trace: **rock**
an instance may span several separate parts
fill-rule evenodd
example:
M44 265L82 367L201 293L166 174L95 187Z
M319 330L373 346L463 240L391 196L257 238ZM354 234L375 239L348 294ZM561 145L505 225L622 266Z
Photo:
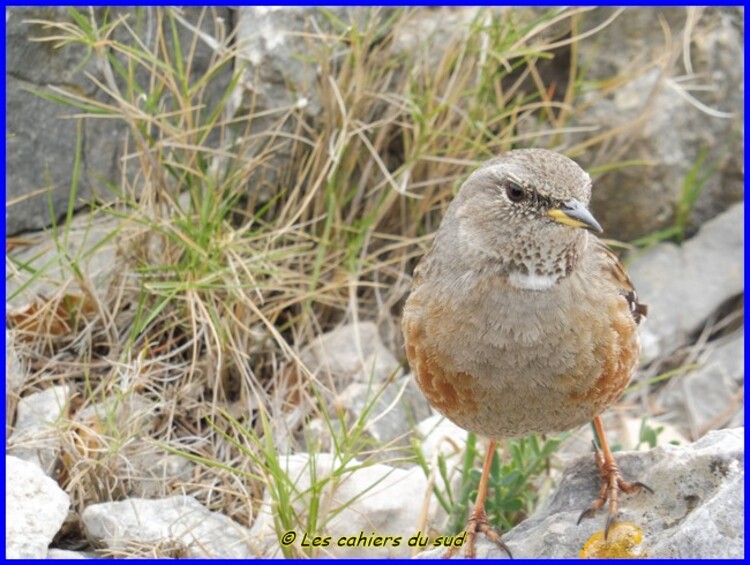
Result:
M61 255L66 254L75 261L81 272L87 276L92 286L97 289L105 289L111 276L122 265L118 259L114 235L122 226L122 220L114 216L83 214L73 218L66 235L59 234L59 242L64 242L62 251L51 233L40 234L33 244L15 249L9 253L9 261L6 261L6 294L9 304L16 308L22 308L35 301L41 296L54 296L62 291L69 293L80 293L81 289L76 282L71 281L71 271L60 267L60 263L67 264L68 259ZM15 265L27 265L34 273L30 273L25 269L15 268Z
M16 352L16 347L14 343L13 332L6 329L5 339L6 343L6 387L5 391L6 399L6 439L8 436L10 427L9 425L15 418L17 404L19 399L18 394L26 379L26 374ZM7 312L7 303L6 305L6 314Z
M655 540L653 546L649 551L649 556L658 557L691 559L700 558L730 558L735 559L744 557L744 472L738 472L722 486L714 496L703 505L688 513L680 525L671 529L664 535Z
M577 157L586 168L626 161L641 161L649 164L618 168L595 179L591 208L611 238L629 240L673 226L685 182L704 151L706 157L696 178L706 177L701 192L692 210L688 227L690 234L709 219L744 198L744 164L743 160L744 116L743 66L735 63L742 57L743 13L741 9L659 8L657 14L653 8L628 8L604 29L578 44L578 65L588 69L586 79L612 85L582 94L590 99L583 113L572 117L570 126L586 128L585 132L572 134L572 143L590 141L592 126L598 135L613 129L622 130L612 140L593 146ZM581 18L580 29L593 29L612 15L612 9L600 9L587 12ZM673 43L671 56L667 53L661 19L671 28L672 37L688 38ZM606 49L606 45L617 45L618 49ZM684 67L688 59L692 68Z
M428 472L428 481L432 486L432 490L440 493L445 497L449 494L454 498L459 497L462 490L462 471L465 465L463 459L465 455L468 432L458 427L440 414L435 414L419 422L416 428L413 440L415 452L419 452ZM430 529L426 534L433 537L446 530L449 526L450 517L440 509L430 523ZM439 502L434 494L430 503L437 511ZM481 454L486 453L487 444L482 444L479 448Z
M699 437L709 429L723 426L732 420L734 413L740 409L743 403L742 392L744 381L744 328L726 342L716 346L709 345L706 352L698 359L699 368L685 374L674 377L659 393L659 403L669 415L671 420L681 427L686 435L693 437Z
M84 553L75 551L53 548L49 548L46 558L49 559L83 559L94 558L88 556Z
M396 377L402 373L399 363L381 341L376 324L370 322L362 322L358 324L345 325L318 337L300 354L300 360L321 384L318 391L328 413L336 414L342 409L350 411L352 420L360 415L389 378ZM404 432L404 419L371 423L369 431L374 437L389 440ZM297 436L309 447L311 442L322 449L326 445L330 446L330 437L326 438L328 425L321 421L311 430L305 426ZM296 367L290 366L290 370L283 374L280 388L287 388L289 396L295 396L294 388L299 386L302 378ZM410 392L402 398L407 404L401 403L395 414L408 418L409 410L423 411L421 399ZM293 446L286 422L281 422L274 435L281 451L291 453ZM394 398L400 388L395 382L387 385L380 400L371 414L377 414L387 407L386 402ZM307 409L298 404L286 419L299 427L307 415ZM322 429L325 436L319 435Z
M307 453L282 457L280 462L294 488L291 498L296 515L303 524L314 522L319 525L318 530L307 535L330 536L330 545L321 548L313 555L340 557L408 557L412 550L405 544L408 537L425 528L420 525L421 507L429 490L427 480L421 468L401 469L382 464L361 466L359 461L352 459L345 466L330 454L319 454L312 459ZM262 557L277 557L282 554L277 535L273 525L273 504L267 492L251 533L258 541ZM346 547L347 540L359 537L361 531L366 536L402 536L398 548L391 543L381 547ZM317 492L319 513L317 517L306 516L312 491ZM427 511L428 524L440 519L442 515L434 501ZM304 537L304 525L295 530L297 547ZM311 490L313 482L318 486Z
M325 384L332 383L334 390L341 391L352 382L377 385L382 383L395 372L397 377L401 372L400 364L382 342L376 325L370 321L342 326L317 338L307 350L302 353L301 358L307 367Z
M60 49L53 49L50 44L31 42L30 38L46 34L39 25L26 23L25 19L48 18L57 21L71 20L64 8L12 8L6 9L7 43L6 93L7 99L8 131L6 181L8 202L19 201L10 205L6 217L6 235L30 229L40 229L50 224L48 192L41 190L51 185L49 196L56 211L61 215L66 210L75 161L76 121L68 118L79 111L55 104L28 92L28 88L39 88L46 84L73 85L82 86L81 81L73 78L74 71L85 59L85 49L83 45L70 44ZM103 166L110 174L114 174L114 155L94 152L91 156L94 169ZM90 194L91 188L85 174L80 187L82 194ZM92 71L95 65L90 60L85 69ZM90 82L82 91L91 94Z
M185 458L167 452L143 438L148 436L153 428L158 407L154 402L136 392L109 397L97 404L88 406L77 412L65 428L68 435L65 452L79 465L77 472L81 473L85 466L95 466L100 488L109 480L108 486L119 493L145 497L165 496L181 484L190 480L195 465ZM61 447L62 430L60 426L70 394L67 386L57 386L21 399L18 406L16 428L8 441L8 453L39 465L48 475L53 476ZM111 455L102 459L96 454L107 453Z
M59 530L68 514L70 503L69 496L51 479L42 472L37 465L6 454L6 558L15 559L19 558L42 559L48 555L48 547Z
M678 447L666 445L644 453L620 453L616 456L625 479L639 480L655 489L654 494L644 492L621 497L618 521L633 524L643 532L643 540L632 552L654 558L741 558L744 554L743 480L744 428L711 432L694 444ZM576 558L588 539L602 531L605 521L605 512L601 511L593 518L576 525L579 514L593 502L599 490L599 474L589 456L580 458L566 469L562 480L549 501L531 517L502 537L516 558ZM505 558L505 553L481 536L476 548L478 557ZM419 556L437 557L441 552L433 550Z
M327 421L319 417L311 419L305 423L297 437L299 444L305 446L306 451L319 453L332 451L335 446L333 441L334 437L340 437L343 430L342 422L338 419L330 419ZM285 447L278 450L287 453L291 450L291 446L284 444L281 444Z
M348 55L348 49L343 37L353 25L362 31L371 19L385 20L384 14L392 9L376 10L368 8L330 7L323 9L316 7L295 7L246 6L238 8L236 25L237 43L240 47L237 66L244 69L230 109L232 115L252 115L251 130L242 140L247 162L263 157L264 163L256 169L248 182L248 191L265 203L274 193L291 158L295 144L292 135L301 122L313 122L319 116L326 101L322 99L319 60L328 59L331 65L336 65L339 58Z
M694 230L735 203L744 200L744 67L737 64L739 53L738 44L744 37L744 11L741 7L710 8L703 10L694 33L690 52L694 73L705 73L710 88L705 91L691 92L701 103L722 113L731 114L731 118L719 118L702 113L683 122L672 122L682 131L682 140L688 164L695 163L690 158L702 149L706 150L707 157L704 167L704 172L714 169L693 208L689 225ZM673 116L680 118L679 109L673 106Z
M389 378L398 377L402 372L399 363L381 340L376 325L370 321L346 325L319 336L299 354L301 362L313 375L320 385L317 390L329 414L337 414L342 408L351 409L353 417L357 417L365 405ZM285 419L275 422L274 435L277 445L282 452L291 453L295 444L290 429L300 428L305 423L300 433L296 433L297 439L309 446L309 442L319 447L330 444L330 437L325 422L317 422L312 430L307 428L309 409L300 402L297 387L307 387L307 379L295 365L291 365L280 375L279 386L290 400L291 407ZM394 433L403 426L394 427L383 423L369 430L378 434ZM411 407L417 409L420 401L409 394L406 399ZM385 398L393 398L394 390L395 383L386 386ZM354 383L365 386L354 387L344 394L345 389Z
M43 89L49 86L56 86L99 100L111 101L84 73L89 73L101 81L101 75L95 57L88 58L87 47L74 41L57 48L53 43L30 41L55 33L27 20L36 19L68 23L73 21L66 8L50 7L14 8L6 10L7 35L6 102L7 126L6 171L7 201L13 203L7 216L6 235L48 226L51 222L47 187L57 218L67 211L74 168L78 121L69 117L81 112L49 101L28 92L28 88ZM94 196L107 200L112 198L109 192L101 189L103 178L119 186L120 162L127 130L124 121L85 119L82 132L81 172L75 208L80 208ZM193 83L208 72L221 29L227 33L225 22L230 21L228 8L214 8L202 19L201 11L192 7L173 11L180 16L173 21L184 53L194 48L189 70ZM150 49L155 45L158 26L153 10L140 10L137 15L133 8L108 9L110 22L119 17L125 17L140 41ZM214 74L206 88L203 103L213 110L223 95L231 78L231 65ZM122 25L110 31L111 38L132 46L135 41ZM166 17L163 22L168 51L173 54L172 22ZM84 18L94 17L100 25L103 20L105 8L95 8L82 14ZM148 84L147 69L135 66L136 81L145 88ZM198 26L200 40L193 42Z
M131 556L207 558L217 557L234 558L251 558L248 530L221 513L209 511L191 496L174 496L169 498L154 500L133 498L117 502L94 504L86 507L82 514L83 525L87 536L114 554Z
M743 404L739 407L726 427L731 428L744 427L744 401Z
M420 9L406 13L403 20L394 32L393 43L393 50L396 56L408 54L421 49L424 53L425 59L431 67L436 68L446 51L451 45L451 41L445 41L446 30L450 30L451 38L466 36L475 30L471 26L480 17L480 13L488 8L460 6L434 6L428 9ZM437 41L436 37L441 37L443 41Z
M361 419L367 422L365 429L375 439L384 445L394 441L399 444L404 444L413 429L413 423L428 417L431 411L429 405L410 375L386 385L382 390L380 386L361 383L351 383L339 397L339 405L348 411L353 422Z
M303 57L303 53L309 55L316 46L335 44L337 40L330 21L322 10L315 8L292 9L285 7L248 6L238 9L237 16L238 43L242 46L239 56L247 65L242 81L257 99L256 108L261 111L273 108L291 107L300 102L300 109L310 116L315 116L320 112L321 103L317 85L317 68ZM348 21L350 11L341 8L330 11L343 22Z
M462 454L465 446L468 432L457 426L440 414L435 414L420 422L416 429L416 434L420 441L419 446L423 456L429 462L439 454L448 457Z
M687 342L690 335L700 330L707 318L729 299L744 292L744 204L739 203L704 225L696 235L681 246L670 243L658 244L633 260L628 269L642 302L649 305L648 320L640 326L643 349L640 362L645 363L668 353Z
M60 431L57 426L59 419L64 415L70 395L70 388L65 385L58 385L20 399L17 408L17 415L14 431L8 440L7 454L37 465L48 475L52 475L57 457L60 450Z
M684 558L741 558L744 554L744 429L710 431L705 437L687 448L671 449L675 457L676 473L669 473L679 482L673 486L679 495L665 502L664 511L669 507L676 522L664 521L665 529L656 536L649 553L649 557Z
M6 399L9 394L14 394L19 391L25 380L25 373L18 357L14 343L12 332L6 329L5 339L6 343Z

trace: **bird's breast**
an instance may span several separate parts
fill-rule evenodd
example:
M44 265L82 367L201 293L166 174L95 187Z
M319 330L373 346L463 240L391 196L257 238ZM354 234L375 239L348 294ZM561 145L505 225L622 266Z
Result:
M502 437L563 430L582 424L619 396L632 373L633 359L622 359L620 352L624 342L632 341L635 326L622 317L598 310L605 306L586 303L573 281L542 291L524 291L510 287L506 281L486 277L470 286L463 279L464 292L458 293L453 289L426 289L422 286L410 296L405 307L403 324L408 359L418 384L430 403L440 412L460 426L485 436Z

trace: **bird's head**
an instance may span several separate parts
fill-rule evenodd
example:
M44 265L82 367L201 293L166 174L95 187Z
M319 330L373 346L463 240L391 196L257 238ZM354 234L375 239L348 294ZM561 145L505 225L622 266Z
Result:
M601 232L601 228L588 209L591 192L591 177L572 160L555 152L537 149L511 151L487 162L469 176L451 205L441 228L450 232L459 252L490 260L502 274L506 274L514 285L522 288L539 289L551 286L570 273L587 241L588 231Z

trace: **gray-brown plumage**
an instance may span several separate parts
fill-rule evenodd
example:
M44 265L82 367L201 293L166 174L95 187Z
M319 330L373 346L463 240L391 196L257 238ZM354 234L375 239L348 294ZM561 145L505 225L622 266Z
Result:
M636 327L646 311L618 259L593 235L602 229L587 209L591 193L591 178L573 160L547 150L517 150L486 162L467 179L446 213L433 244L414 272L412 291L405 305L402 322L408 360L419 386L432 406L459 426L491 439L567 430L593 420L619 397L635 372L640 346ZM621 481L605 439L601 437L605 463L611 468L604 477L612 517L616 511L617 487L631 491L633 486ZM469 523L472 543L466 554L473 553L473 530L491 535L484 519ZM483 514L483 501L478 500L476 514Z

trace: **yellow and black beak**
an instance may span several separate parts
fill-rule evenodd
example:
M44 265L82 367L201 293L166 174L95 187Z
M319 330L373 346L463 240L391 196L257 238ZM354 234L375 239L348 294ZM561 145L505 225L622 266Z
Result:
M601 233L603 230L592 214L588 211L583 203L577 200L571 200L564 203L561 207L550 209L547 213L552 219L559 223L578 228L582 228Z

